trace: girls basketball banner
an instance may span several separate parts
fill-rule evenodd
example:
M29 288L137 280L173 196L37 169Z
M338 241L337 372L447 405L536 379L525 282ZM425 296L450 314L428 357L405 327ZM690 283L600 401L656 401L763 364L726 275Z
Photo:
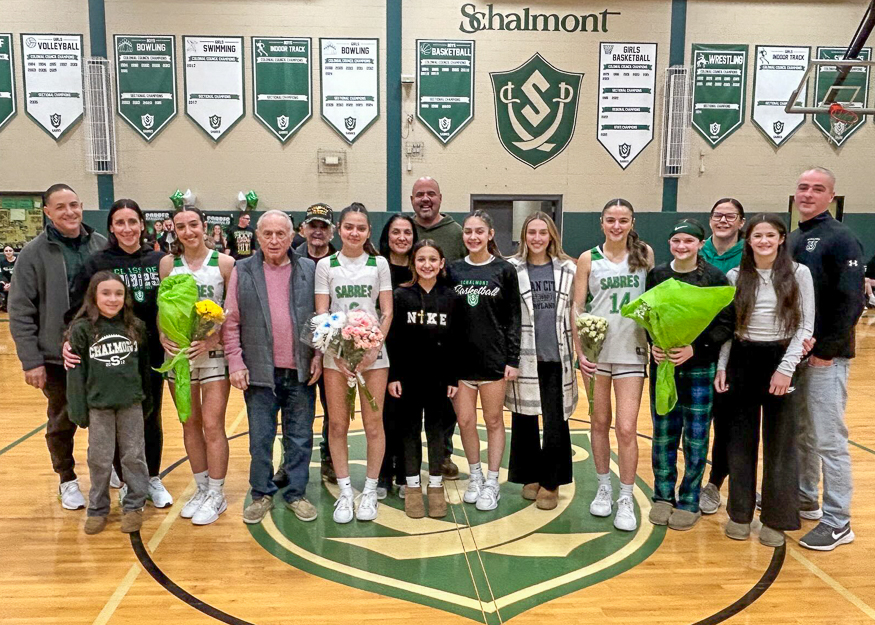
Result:
M868 107L869 75L869 66L853 67L841 87L835 87L838 70L837 66L824 65L817 67L815 82L815 99L818 106L822 104L831 90L836 94L834 101L841 104L850 111L862 107ZM866 120L866 115L859 115L857 121L843 120L836 123L835 131L832 132L829 113L813 115L813 122L822 133L837 147L842 146L849 137L857 132ZM817 47L817 59L842 59L847 51L845 47ZM861 60L870 60L872 55L872 47L862 48L858 57Z
M473 117L474 105L474 41L417 40L417 118L445 145L468 124Z
M114 35L114 45L116 53L116 81L118 113L142 138L149 142L156 137L169 121L177 115L177 106L175 36L146 36Z
M183 36L185 67L186 114L214 141L218 142L245 114L244 90L243 37L215 37Z
M745 111L748 45L716 44L693 44L691 58L693 66L693 128L714 148L744 124Z
M377 39L338 39L320 38L321 111L323 119L351 145L379 117L379 52Z
M255 117L284 144L312 115L311 38L274 38L252 37L253 78L253 106Z
M16 94L14 76L12 42L12 35L9 33L0 34L0 129L16 114Z
M810 47L756 46L752 122L774 146L779 147L793 135L805 122L805 115L785 112L788 100L807 69L811 51ZM804 106L807 98L807 84L799 95L800 101L795 103L799 106Z
M58 142L83 116L82 42L82 35L32 34L21 34L22 56L26 114Z

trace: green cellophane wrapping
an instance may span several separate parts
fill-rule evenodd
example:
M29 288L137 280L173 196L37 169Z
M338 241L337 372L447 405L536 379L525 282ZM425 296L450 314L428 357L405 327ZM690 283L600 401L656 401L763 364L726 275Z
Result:
M700 287L669 279L644 293L637 299L622 307L621 314L633 320L647 330L654 344L665 351L691 344L708 326L721 310L732 302L736 287L725 286L717 287ZM665 415L673 409L678 401L674 374L675 365L666 359L657 366L656 391L656 411L658 415Z
M164 373L173 369L175 378L175 402L180 422L185 423L191 415L191 372L187 352L191 342L190 338L195 318L195 305L198 300L198 290L194 277L188 274L168 276L160 284L157 297L158 307L158 326L163 334L178 345L181 350L172 358L155 370Z

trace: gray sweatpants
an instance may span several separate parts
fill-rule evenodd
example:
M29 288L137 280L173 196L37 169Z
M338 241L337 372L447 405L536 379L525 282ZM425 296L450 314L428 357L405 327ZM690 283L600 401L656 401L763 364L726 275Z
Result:
M125 480L128 490L123 503L123 510L128 511L138 510L144 507L148 489L148 471L145 459L144 440L144 420L141 403L120 410L106 409L89 409L88 444L87 457L91 482L87 516L107 516L110 509L109 484L117 440Z

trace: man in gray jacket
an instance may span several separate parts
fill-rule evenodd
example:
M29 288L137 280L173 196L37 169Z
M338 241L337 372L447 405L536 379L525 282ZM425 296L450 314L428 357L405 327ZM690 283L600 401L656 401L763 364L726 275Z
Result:
M290 482L283 495L287 507L302 521L313 521L317 516L317 510L305 497L313 439L312 428L315 415L315 384L322 372L321 358L314 357L314 350L299 339L314 310L315 263L291 252L292 225L288 215L272 209L261 216L256 229L260 249L250 257L238 262L231 276L225 304L228 311L223 329L225 353L228 359L231 385L244 391L249 423L251 504L244 509L243 520L250 525L260 523L273 507L273 496L279 491L273 480L273 446L276 435L276 414L281 411L284 472Z
M85 260L93 253L105 247L107 239L82 223L83 207L75 191L66 184L54 184L43 195L44 212L49 221L44 231L24 247L17 260L9 295L10 330L16 345L16 350L28 384L41 390L48 399L46 439L54 470L60 477L59 495L63 508L76 510L85 507L85 500L80 490L74 467L73 447L76 427L68 417L66 395L66 375L61 352L65 327L63 314L69 309L71 286Z

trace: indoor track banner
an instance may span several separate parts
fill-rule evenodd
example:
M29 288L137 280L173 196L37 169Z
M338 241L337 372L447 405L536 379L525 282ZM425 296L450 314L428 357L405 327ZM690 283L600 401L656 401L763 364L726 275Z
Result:
M836 102L841 103L850 110L861 107L868 107L869 75L869 66L853 67L842 87L837 88ZM814 125L838 148L866 122L866 116L861 114L855 123L837 123L835 137L831 132L830 115L826 113L813 116ZM838 72L837 66L824 65L816 68L815 95L816 105L821 105L835 82ZM840 47L817 47L817 59L843 59L848 48ZM862 48L858 59L867 61L871 59L872 47Z
M186 113L211 139L218 142L245 114L244 90L243 37L217 37L183 36Z
M311 38L274 38L252 37L253 78L253 106L255 117L284 144L312 115L311 42Z
M13 61L12 38L12 34L8 33L0 33L0 130L16 113L16 94Z
M377 39L342 39L320 38L321 112L323 119L351 145L379 116L379 48Z
M599 100L597 127L597 139L624 171L653 139L656 73L657 43L600 43L600 45Z
M474 110L474 41L464 40L417 40L417 118L445 145L471 121Z
M811 47L795 47L758 45L755 50L755 65L752 121L762 132L774 146L779 147L794 134L805 121L805 115L784 112L790 97L799 84L808 66ZM804 106L807 98L807 83L800 93L797 105Z
M744 124L745 111L748 46L728 44L692 44L693 80L693 128L714 148Z
M82 35L34 34L21 34L22 59L26 114L58 142L83 116Z
M113 35L116 54L116 96L119 115L144 139L149 142L156 137L168 122L177 115L177 104L175 37L170 36Z

